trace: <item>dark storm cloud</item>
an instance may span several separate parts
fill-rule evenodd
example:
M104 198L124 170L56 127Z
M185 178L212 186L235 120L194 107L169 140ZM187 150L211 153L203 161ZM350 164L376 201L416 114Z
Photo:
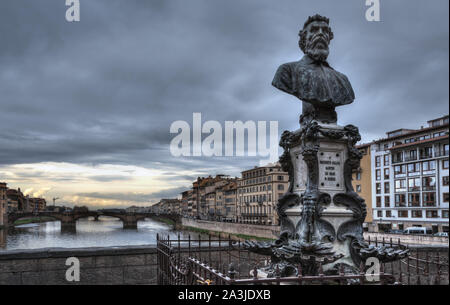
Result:
M255 1L233 1L179 0L141 1L97 0L81 1L81 23L66 23L64 1L41 0L35 1L5 0L0 2L0 107L0 164L9 164L54 161L97 164L108 163L132 164L172 171L189 170L199 173L223 173L237 175L240 170L257 164L257 158L172 158L168 148L171 137L168 126L175 120L185 120L192 123L192 112L203 112L203 121L210 120L279 120L280 130L298 128L299 101L269 86L278 64L300 59L301 53L297 45L297 33L307 17L317 12L329 16L335 36L331 46L330 65L348 75L356 94L355 103L338 110L341 124L351 123L359 127L366 141L383 136L385 131L402 127L417 128L429 119L448 113L448 1L381 1L381 22L368 23L364 17L366 8L363 0L339 1Z

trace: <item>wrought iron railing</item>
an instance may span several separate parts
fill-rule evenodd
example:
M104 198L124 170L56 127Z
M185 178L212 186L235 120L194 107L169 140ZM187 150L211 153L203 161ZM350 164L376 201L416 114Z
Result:
M213 237L192 239L189 235L188 239L172 239L157 237L158 284L165 285L255 285L270 284L274 285L289 284L305 285L312 284L331 284L335 285L360 284L367 284L365 266L361 264L359 272L346 274L342 268L338 269L338 274L330 275L323 271L323 266L319 263L318 273L314 275L305 275L300 265L297 269L297 276L283 277L277 268L274 274L268 276L262 271L270 262L268 257L252 253L246 250L241 242L228 238ZM393 262L381 264L379 272L379 284L448 284L448 252L446 257L437 252L424 251L416 250L407 258ZM395 244L392 239L388 241L382 240L368 240L369 244L385 246L392 248L406 248L398 240Z
M407 247L410 251L410 255L403 259L396 261L382 264L384 272L392 274L397 284L408 285L449 285L449 259L448 248L442 256L441 251L435 250L433 252L432 248L423 248L417 247L414 249ZM402 247L400 240L394 241L391 237L388 241L384 237L380 240L376 239L371 240L370 235L368 239L369 244L377 246L379 245L393 247Z
M449 150L435 150L434 153L435 157L440 157L449 156Z

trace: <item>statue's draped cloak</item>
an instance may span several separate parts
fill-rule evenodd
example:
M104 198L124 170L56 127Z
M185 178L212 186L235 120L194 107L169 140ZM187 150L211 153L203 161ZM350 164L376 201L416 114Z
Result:
M300 61L283 64L278 69L273 80L272 85L285 92L295 96L301 100L319 106L335 107L352 103L355 98L352 87L346 76L330 67L327 62L316 62L306 54Z

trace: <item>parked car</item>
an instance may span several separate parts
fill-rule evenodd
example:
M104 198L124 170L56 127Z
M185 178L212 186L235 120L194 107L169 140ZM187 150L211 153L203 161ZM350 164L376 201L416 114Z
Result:
M402 230L389 230L388 233L393 234L404 234L404 231Z
M432 234L432 230L430 228L422 227L408 227L410 228L406 228L404 232L406 234L418 234L425 235Z
M443 237L448 237L448 232L437 232L439 233L435 233L434 236Z

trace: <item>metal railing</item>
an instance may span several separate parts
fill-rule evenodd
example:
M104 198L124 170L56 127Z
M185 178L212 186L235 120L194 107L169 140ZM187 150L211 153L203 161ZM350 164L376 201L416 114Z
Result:
M412 161L413 161L417 160L417 156L405 156L405 162Z
M435 150L434 153L435 157L440 157L449 156L449 150Z
M162 238L158 235L157 240L158 284L162 285L254 285L271 284L278 285L287 283L300 285L319 284L346 285L350 283L359 285L366 284L365 266L361 264L358 272L349 274L345 273L343 268L339 268L337 274L331 275L325 273L322 264L318 262L318 273L313 275L306 275L299 264L297 268L297 276L282 277L278 268L268 277L262 270L270 264L270 259L266 256L251 253L244 248L241 242L229 238L213 237L192 239L181 239L179 235L177 239ZM412 251L412 255L404 259L393 262L380 264L378 284L401 284L405 285L442 284L448 284L448 251L446 257L437 252L416 250ZM369 244L388 247L405 249L406 247L400 244L400 239L395 244L391 238L388 242L384 239L367 240ZM310 257L315 264L314 257Z
M410 248L410 255L403 259L393 262L383 264L383 270L393 275L396 283L406 285L449 285L449 261L448 250L446 251L446 255L442 255L440 251L434 251L426 248L423 250L417 248L414 250ZM400 238L395 243L391 237L388 241L383 237L380 241L378 238L370 240L370 235L368 239L369 244L393 247L397 246L401 247Z

